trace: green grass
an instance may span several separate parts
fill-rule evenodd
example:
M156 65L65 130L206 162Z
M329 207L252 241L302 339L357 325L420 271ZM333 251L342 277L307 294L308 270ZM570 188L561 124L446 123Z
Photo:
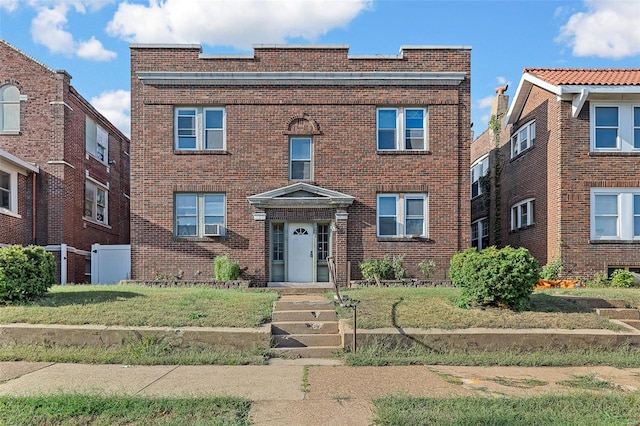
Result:
M248 415L251 404L248 400L232 397L178 399L130 397L108 397L80 395L58 395L54 396L22 397L0 396L1 423L8 425L178 425L250 425Z
M567 425L625 425L635 424L640 421L640 392L626 393L615 392L604 394L583 393L567 395L551 395L523 398L501 398L469 397L449 399L433 398L417 398L400 395L374 399L377 414L373 424L398 426L429 425L521 425L525 426L546 425L562 426Z
M155 288L139 286L71 285L69 286L55 286L43 297L31 303L15 306L0 306L0 323L62 324L73 325L89 324L102 325L176 327L255 327L270 321L273 301L279 296L273 292L256 292L237 290L222 290L203 287Z
M572 379L567 380L558 382L558 384L570 387L591 390L599 390L616 389L617 385L611 382L599 379L593 374L588 375L574 375Z
M625 329L616 325L585 308L553 296L554 293L538 291L531 296L531 307L529 311L518 312L502 309L464 309L456 306L456 299L460 293L460 288L440 287L438 288L364 288L343 290L342 292L359 301L357 310L358 328L369 329L393 327L414 328L458 329L479 327L484 328L508 328L515 329L538 328L581 329L607 329L620 331ZM567 290L565 294L617 298L627 298L633 303L640 302L640 290L588 289ZM353 312L349 309L339 309L340 317L351 322Z
M436 351L416 343L401 347L393 347L379 343L358 349L357 353L347 353L346 358L346 364L352 366L423 365L454 365L477 366L575 366L606 365L621 368L636 368L640 366L640 348L626 346L611 348L580 350L582 349L550 349L542 351L467 351Z

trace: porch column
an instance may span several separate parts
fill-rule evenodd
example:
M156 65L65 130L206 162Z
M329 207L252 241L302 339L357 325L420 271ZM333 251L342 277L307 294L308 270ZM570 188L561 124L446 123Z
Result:
M253 215L255 231L255 235L259 237L254 241L252 246L253 252L256 257L256 263L254 269L248 271L254 282L254 285L260 287L266 287L269 280L270 269L269 260L269 255L266 244L268 236L266 221L266 210L259 208L255 208Z
M336 266L336 280L338 285L342 287L347 286L347 247L348 225L348 213L342 209L337 209L335 216L335 225L336 229L333 235L335 240L334 245L335 252L334 255Z

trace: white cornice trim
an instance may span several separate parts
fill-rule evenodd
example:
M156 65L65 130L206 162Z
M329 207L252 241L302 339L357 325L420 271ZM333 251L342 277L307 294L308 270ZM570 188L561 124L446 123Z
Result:
M36 173L39 173L39 167L32 163L27 162L1 149L0 150L0 159L12 164L24 170L29 171Z
M466 77L465 72L172 72L138 71L137 75L143 84L154 85L262 85L266 84L275 85L338 85L342 84L355 85L381 85L385 86L394 85L459 85Z
M51 160L47 162L47 164L54 165L63 165L73 168L71 169L75 169L75 166L63 160Z

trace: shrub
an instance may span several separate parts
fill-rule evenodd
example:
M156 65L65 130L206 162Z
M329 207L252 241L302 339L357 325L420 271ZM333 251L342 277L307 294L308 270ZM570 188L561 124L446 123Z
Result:
M393 271L394 278L397 280L405 279L406 278L410 278L408 271L404 268L403 263L405 255L393 256L391 263Z
M558 280L561 275L563 271L563 266L562 262L560 258L556 258L545 265L542 269L540 273L540 278L548 280Z
M529 304L529 298L539 278L539 264L526 248L516 249L508 246L502 249L489 247L479 252L473 247L453 256L450 268L450 276L455 286L462 288L462 292L457 305L461 307L480 306L499 306L519 311L527 308Z
M237 280L240 276L240 269L239 264L235 261L229 258L227 254L223 254L223 255L215 257L214 262L215 279L218 281L230 281Z
M394 269L387 255L383 260L368 259L363 261L359 265L363 278L368 279L377 279L375 280L385 279L383 280L393 279L394 275Z
M45 251L41 246L24 246L15 245L10 247L0 248L0 302L7 303L17 303L26 301L45 294L55 283L56 269L56 264L52 254Z
M632 273L626 270L622 269L616 269L612 274L610 282L611 287L628 288L633 286L634 280Z
M418 266L425 279L429 279L433 274L435 271L436 264L433 260L430 260L426 261L422 261L418 263Z

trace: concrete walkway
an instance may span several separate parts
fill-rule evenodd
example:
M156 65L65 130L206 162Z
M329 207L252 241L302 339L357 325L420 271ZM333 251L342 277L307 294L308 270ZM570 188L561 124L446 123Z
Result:
M614 384L622 391L637 391L640 387L640 369L620 369L609 367L472 367L446 366L350 367L341 365L340 361L323 359L298 359L294 360L274 359L269 366L154 366L96 365L18 362L0 362L0 395L22 396L43 394L70 393L109 395L135 395L149 397L241 396L253 401L250 417L254 425L369 425L375 414L372 398L398 394L417 396L452 397L479 395L492 396L527 396L539 394L580 390L560 383L581 376L588 376Z

